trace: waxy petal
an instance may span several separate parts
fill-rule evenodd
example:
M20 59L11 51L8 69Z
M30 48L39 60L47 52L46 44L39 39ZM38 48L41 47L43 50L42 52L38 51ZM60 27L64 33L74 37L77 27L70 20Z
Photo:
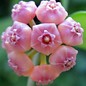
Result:
M19 75L28 76L30 75L34 67L33 63L32 62L28 56L26 54L17 52L10 52L12 53L8 53L8 58L9 56L8 61L8 63L11 68Z
M35 66L33 71L31 75L29 76L31 77L33 81L37 82L37 84L42 85L40 84L45 85L46 85L53 82L53 80L55 80L60 74L60 72L57 72L55 68L52 67L54 66L48 65L41 65L39 66Z
M35 1L23 2L25 1L20 1L19 4L14 5L13 9L12 10L12 18L15 22L16 21L22 22L28 24L35 16L35 12L37 8L34 2Z
M51 54L56 48L62 44L62 42L60 36L60 35L56 26L54 23L43 23L45 24L41 24L33 26L33 28L31 40L31 44L32 48L33 48L39 52L40 52L47 55Z
M64 8L61 4L60 2L55 3L57 2L55 0L51 0L49 1L41 1L41 2L36 11L36 15L38 19L42 22L47 23L53 23L58 24L64 21L64 20L67 16L68 14Z
M58 29L61 35L62 40L64 44L68 45L73 46L79 45L83 43L83 30L81 26L79 25L81 24L75 21L70 17L68 17L65 21L58 26Z
M76 61L76 56L78 52L78 51L73 48L69 46L61 45L63 46L61 46L52 54L50 56L49 60L50 64L56 67L58 67L56 68L62 71L66 71L70 69L75 65Z
M16 51L20 51L21 52L22 51L23 52L30 49L31 47L31 28L27 25L26 24L15 21L13 25L13 26L7 28L7 29L2 35L2 45L7 51L8 52L16 50Z

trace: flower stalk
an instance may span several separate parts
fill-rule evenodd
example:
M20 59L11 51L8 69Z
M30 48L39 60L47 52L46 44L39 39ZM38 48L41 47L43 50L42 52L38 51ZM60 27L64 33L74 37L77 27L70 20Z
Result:
M29 24L31 27L37 24L35 22L33 19L29 22Z
M27 86L35 86L35 84L33 80L29 77L27 82Z
M26 54L29 56L32 60L33 58L37 53L37 51L33 49L31 51Z
M40 54L40 65L42 65L47 64L46 59L46 55L42 54Z

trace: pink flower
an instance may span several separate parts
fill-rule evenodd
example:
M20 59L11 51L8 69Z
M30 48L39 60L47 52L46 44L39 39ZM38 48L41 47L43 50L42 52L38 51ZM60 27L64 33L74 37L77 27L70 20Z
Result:
M15 21L13 25L13 26L8 27L6 31L2 34L2 43L3 49L4 47L7 51L8 52L16 50L17 51L23 51L23 52L30 49L31 47L31 28L27 26L29 25L26 25L26 24Z
M34 2L34 1L27 2L21 1L20 0L19 4L14 5L13 9L12 10L12 18L15 22L16 21L22 22L28 24L35 16L35 12L37 8Z
M9 65L18 75L29 76L31 73L34 67L33 63L32 62L26 54L17 52L10 52L12 53L8 53L8 58L9 56L8 60L9 59L8 61Z
M33 48L38 51L44 54L48 55L54 51L54 49L56 49L60 44L61 46L62 42L57 28L55 24L51 23L43 23L45 24L41 24L33 26L32 38L31 42L32 48Z
M53 80L57 78L60 74L60 72L57 72L55 68L54 68L50 65L42 65L34 67L34 69L30 76L32 79L32 80L37 82L38 86L42 84L42 85L46 85L53 82Z
M67 44L68 45L72 46L81 45L79 44L83 43L83 29L81 27L80 23L79 23L75 21L70 17L68 18L62 23L58 26L58 28L60 32L63 43Z
M53 23L58 24L64 21L64 20L67 16L68 14L64 8L61 4L60 2L55 3L57 2L54 0L46 1L48 0L44 1L41 1L41 3L37 9L36 11L36 15L38 19L42 22L47 23Z
M49 60L50 64L54 66L58 69L64 71L66 71L70 69L74 66L76 62L75 63L76 59L76 56L78 52L78 51L73 48L69 46L61 45L63 46L61 46L52 54L50 56Z

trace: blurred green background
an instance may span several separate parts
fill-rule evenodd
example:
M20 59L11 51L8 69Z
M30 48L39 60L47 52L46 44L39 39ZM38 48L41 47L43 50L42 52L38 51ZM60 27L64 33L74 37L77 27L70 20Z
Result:
M86 48L80 47L81 48L77 47L75 48L79 50L78 56L77 54L77 59L76 66L72 69L69 71L62 73L59 78L58 78L51 84L47 86L86 86ZM8 66L7 59L7 55L5 50L1 48L1 38L0 41L0 86L26 86L27 82L27 78L25 77L20 77L16 75L12 69ZM12 20L10 14L11 16L11 10L13 5L19 2L21 0L0 0L0 35L1 37L1 33L10 25L12 25ZM69 15L70 15L75 12L78 11L86 11L86 0L58 0L56 1L61 1L66 10L68 11ZM41 0L33 0L35 1L38 6ZM86 35L84 35L85 39L86 41ZM23 0L26 1L30 1L28 0ZM86 19L86 18L85 16L85 21ZM84 15L86 16L86 14ZM85 27L84 29L86 29ZM84 44L86 44L85 42ZM83 25L83 22L82 23Z

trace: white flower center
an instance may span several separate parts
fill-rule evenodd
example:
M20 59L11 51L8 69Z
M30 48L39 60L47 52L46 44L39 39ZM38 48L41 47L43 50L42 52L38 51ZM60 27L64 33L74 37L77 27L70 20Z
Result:
M50 44L48 43L52 42L51 37L49 34L45 34L42 38L42 42L45 44Z
M44 32L40 37L39 35L38 39L41 43L42 46L46 47L47 46L51 46L51 48L54 44L55 35L53 34L52 34L46 30L44 30Z

